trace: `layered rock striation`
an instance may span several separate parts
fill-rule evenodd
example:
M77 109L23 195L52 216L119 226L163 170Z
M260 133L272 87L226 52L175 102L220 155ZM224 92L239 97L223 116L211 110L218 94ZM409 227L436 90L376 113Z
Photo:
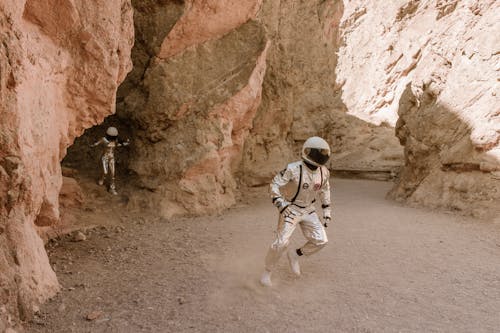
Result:
M131 68L130 53L133 42L132 8L128 0L71 1L67 0L5 0L0 3L0 130L0 308L0 317L7 312L26 318L44 301L58 290L59 286L37 231L41 227L53 225L59 221L59 193L62 183L60 162L66 153L66 149L84 129L99 123L114 110L116 89ZM9 324L0 318L0 331Z
M390 195L395 198L432 207L445 207L481 216L487 215L500 197L498 174L500 167L500 134L498 68L499 61L500 25L498 21L500 7L496 1L401 1L390 2L350 1L343 19L343 45L339 52L338 76L343 90L342 97L351 114L374 123L386 123L396 126L396 134L405 149L405 166L398 182Z

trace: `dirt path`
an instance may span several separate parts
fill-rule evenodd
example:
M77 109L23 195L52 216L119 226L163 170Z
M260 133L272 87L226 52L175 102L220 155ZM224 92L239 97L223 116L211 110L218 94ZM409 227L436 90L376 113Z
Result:
M292 277L284 257L274 277L274 287L268 290L258 284L263 258L271 239L277 213L268 200L264 189L259 189L249 195L248 203L232 209L220 216L166 221L152 217L141 218L115 207L109 222L121 221L120 227L109 227L89 231L85 242L71 242L68 238L49 245L50 255L64 289L56 298L44 306L39 314L27 328L27 332L498 332L500 325L500 226L446 214L405 207L383 199L390 183L368 181L334 180L335 223L328 230L330 243L322 252L302 262L303 276L299 279ZM298 229L293 243L302 243L302 237ZM92 312L98 318L90 321L84 318Z

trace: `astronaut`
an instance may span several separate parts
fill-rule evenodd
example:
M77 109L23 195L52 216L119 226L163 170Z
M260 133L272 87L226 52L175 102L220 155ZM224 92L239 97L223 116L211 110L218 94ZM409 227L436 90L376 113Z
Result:
M298 276L301 274L299 257L312 255L324 247L328 241L325 229L331 221L329 171L325 166L330 156L330 149L328 143L320 137L310 137L305 142L302 149L302 160L288 164L286 168L274 177L270 185L270 192L273 204L279 209L279 218L276 237L269 249L265 259L265 270L261 277L261 284L268 287L272 286L271 273L282 254L286 251L290 267L293 273ZM297 249L287 250L291 236L298 225L307 241L303 246ZM293 198L288 199L283 196L279 189L290 182L295 185L296 190ZM316 212L315 202L318 195L322 205L323 219L323 225Z
M118 194L116 190L115 179L115 151L116 147L125 146L129 145L129 141L122 142L118 138L118 130L114 127L109 127L106 132L105 138L104 136L98 141L91 145L91 147L95 147L100 145L104 146L103 152L101 156L101 161L102 173L101 177L98 181L98 185L104 185L106 179L109 174L109 183L109 187L108 189L111 194L116 195Z

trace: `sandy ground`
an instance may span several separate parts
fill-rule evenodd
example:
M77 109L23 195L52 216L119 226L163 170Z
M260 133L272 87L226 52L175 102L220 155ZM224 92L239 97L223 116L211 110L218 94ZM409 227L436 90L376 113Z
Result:
M108 218L98 222L107 226L86 231L87 241L75 242L68 236L47 245L52 261L64 290L44 307L26 328L28 332L499 332L500 325L500 225L448 214L400 206L383 198L392 184L384 182L334 179L334 223L327 230L330 243L323 251L301 262L303 275L296 279L289 271L286 258L282 258L278 269L274 274L273 289L261 287L258 282L266 250L272 239L277 217L277 213L267 197L265 188L254 189L243 203L219 216L166 220L149 215L140 215L126 211L121 200L114 197L110 209L104 205L111 199L100 189L92 190L96 207L88 210L95 214L105 212ZM293 242L296 246L304 241L298 229Z

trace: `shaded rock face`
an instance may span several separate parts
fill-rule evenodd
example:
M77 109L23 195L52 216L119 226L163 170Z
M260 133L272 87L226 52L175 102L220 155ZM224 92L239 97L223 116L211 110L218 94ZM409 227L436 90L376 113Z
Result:
M397 1L388 2L350 1L343 19L343 45L339 52L339 63L337 71L343 92L342 97L351 114L374 123L396 124L396 134L405 148L405 166L400 179L391 193L392 197L433 207L445 207L480 216L488 214L488 210L500 197L500 187L498 173L500 166L500 134L498 69L500 37L494 32L499 30L500 7L496 1Z
M114 110L116 89L131 68L130 53L133 42L132 8L129 2L124 0L105 1L5 0L0 3L0 98L2 104L0 110L1 133L0 138L0 266L0 306L8 312L25 317L29 316L36 307L58 290L57 280L50 266L40 238L36 228L52 225L59 221L59 193L62 183L60 161L66 152L66 147L87 128L100 122Z
M499 211L497 205L500 199L500 179L498 171L500 167L500 163L495 160L495 148L491 150L479 148L472 140L474 128L457 113L437 102L439 93L425 85L419 90L409 84L401 97L400 116L397 125L396 132L405 148L406 165L397 184L390 194L391 197L413 203L423 204L429 207L443 207L480 217L498 216ZM414 90L420 92L417 98Z
M314 134L326 137L335 118L335 112L342 115L343 105L339 97L335 92L335 74L337 39L337 30L342 12L342 1L313 1L296 3L279 1L265 1L257 19L266 29L268 37L272 42L269 49L267 70L263 85L263 97L251 129L251 135L245 144L243 162L240 168L240 173L245 183L252 185L268 183L272 176L289 162L299 157L297 147L310 136Z
M240 178L247 185L256 185L267 184L273 175L291 161L299 159L301 146L308 137L315 135L323 136L331 145L333 154L328 167L335 172L366 172L381 171L385 173L396 172L402 162L402 149L394 135L393 129L388 126L378 126L346 114L347 109L341 98L340 88L336 83L337 52L340 42L339 28L344 9L343 1L312 1L297 3L278 1L265 1L256 19L265 26L268 37L272 42L269 48L267 70L263 85L263 96L248 139L245 144L242 163L239 169Z

